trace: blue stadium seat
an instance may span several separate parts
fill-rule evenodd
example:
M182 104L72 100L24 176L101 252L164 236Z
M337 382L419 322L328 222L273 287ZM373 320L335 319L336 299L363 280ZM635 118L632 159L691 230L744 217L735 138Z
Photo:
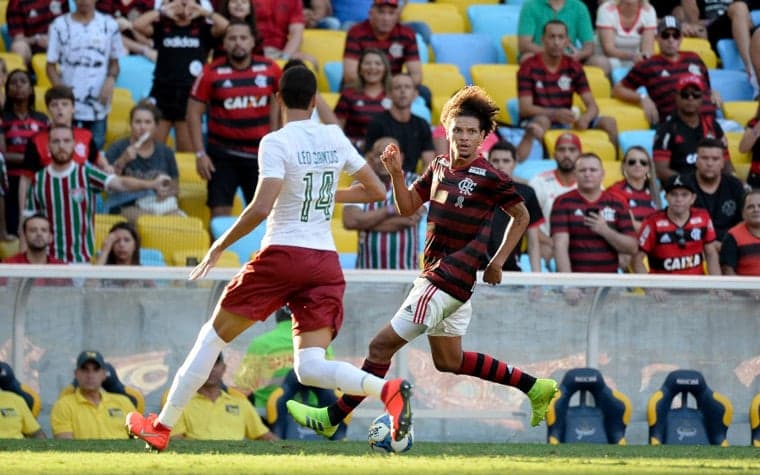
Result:
M611 76L613 86L616 84L626 76L630 69L630 67L617 67L612 69Z
M750 13L753 26L757 26L760 25L760 10L752 10Z
M366 19L373 0L332 0L333 14L342 22L350 21L351 22L359 22Z
M249 261L253 253L261 248L261 242L264 236L266 229L266 221L262 221L254 230L240 239L228 248L228 250L235 252L238 256L240 262L245 263ZM218 216L211 219L210 226L212 237L216 239L232 226L237 217L229 216Z
M555 159L545 159L543 160L527 160L517 165L514 171L514 177L528 181L538 174L548 170L555 170L557 166Z
M593 368L576 368L568 371L563 378L559 388L559 395L550 404L547 414L547 440L550 444L569 443L625 444L625 430L630 421L631 403L627 396L608 387L600 372ZM578 405L570 406L571 397L579 392ZM588 404L588 395L593 396L593 406Z
M411 112L415 115L421 117L427 121L428 125L431 125L432 114L430 110L426 105L423 97L418 95L413 102L411 106Z
M694 370L675 370L668 374L661 388L649 398L647 410L647 417L649 425L649 444L654 445L666 444L675 445L713 445L728 446L727 431L732 418L732 406L730 401L723 395L713 391L706 383L703 374ZM673 400L680 395L680 407L672 408ZM688 406L689 396L696 402L696 407Z
M500 137L516 146L518 145L524 134L524 129L517 127L510 127L502 126L497 129L497 132ZM540 140L534 139L530 154L526 157L526 161L540 161L544 158L543 145Z
M621 151L622 150L624 154L631 146L638 145L644 147L648 152L651 158L653 151L653 143L655 132L654 130L631 130L629 131L624 131L619 133L618 139Z
M340 92L340 88L343 76L343 66L342 62L338 61L332 61L324 64L323 69L329 85L330 92Z
M452 33L448 34L436 34L432 35L431 41L436 63L448 63L457 65L467 84L472 84L472 79L470 73L470 66L477 64L489 64L498 62L497 48L489 35L474 33Z
M519 116L519 98L512 98L507 101L506 107L507 106L508 113L512 124L516 125L520 123Z
M742 71L714 69L708 70L711 88L719 92L723 101L739 101L752 100L754 96L754 92L746 73Z
M722 69L745 71L744 64L739 54L739 50L734 39L722 39L717 42L716 48L722 64Z
M420 63L429 63L429 52L428 45L425 41L422 35L418 33L415 34L419 53Z
M473 5L467 8L467 13L472 32L475 33L487 34L491 37L497 50L498 58L498 62L502 63L506 62L507 58L501 45L501 40L504 35L516 35L521 5Z
M116 87L125 88L129 90L134 101L138 102L142 99L149 96L152 87L155 64L146 58L138 55L123 55L119 59L120 72L115 84Z
M140 248L140 265L145 266L166 266L166 263L163 254L160 250L156 249L144 248Z
M356 265L357 253L339 253L339 261L342 269L355 269Z

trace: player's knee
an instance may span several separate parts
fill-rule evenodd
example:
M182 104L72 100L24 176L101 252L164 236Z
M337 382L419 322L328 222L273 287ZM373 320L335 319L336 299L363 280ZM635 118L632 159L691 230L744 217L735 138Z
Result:
M324 349L318 348L311 348L303 350L299 350L294 359L294 364L293 368L297 378L300 383L307 386L322 386L321 382L323 374L322 367L319 363L324 362Z

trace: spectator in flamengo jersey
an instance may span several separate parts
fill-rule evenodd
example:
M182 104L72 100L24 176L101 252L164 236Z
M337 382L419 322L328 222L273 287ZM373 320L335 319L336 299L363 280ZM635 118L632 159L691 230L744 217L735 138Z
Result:
M145 189L154 189L160 193L170 185L170 178L164 174L151 181L121 176L109 175L87 163L81 165L73 161L74 137L73 131L69 127L53 125L49 133L49 146L52 158L52 163L35 174L28 195L26 205L26 214L44 213L48 218L54 237L51 255L68 263L90 263L93 254L94 240L94 228L95 194L102 191L133 191Z
M64 84L72 87L76 101L74 118L76 126L86 128L92 132L94 140L99 150L105 146L106 127L115 81L119 73L119 57L124 53L118 26L113 18L95 11L94 0L76 0L76 11L56 18L50 26L46 69L47 75L53 85Z
M733 170L727 149L725 136L721 127L713 115L701 113L699 104L704 93L704 84L699 76L686 74L677 79L674 92L670 92L675 96L676 109L672 115L658 126L656 130L653 147L653 157L657 178L664 182L670 175L688 173L693 171L697 158L697 145L703 138L710 139L716 139L722 143L725 163L729 170Z
M611 95L624 101L641 105L651 125L655 125L666 120L675 110L675 99L673 95L677 79L684 74L698 75L704 83L700 112L704 114L714 115L720 104L720 95L715 91L711 91L707 68L696 53L688 51L679 51L682 39L681 24L675 17L667 16L659 21L657 31L657 41L659 45L660 53L635 64L624 78L613 87ZM642 86L646 88L647 95L640 95L636 90Z
M30 63L32 55L38 53L45 53L48 46L48 30L50 25L56 17L69 11L69 0L9 0L7 4L7 19L8 33L12 40L10 51L20 55L26 64Z
M712 220L719 244L729 229L740 222L745 192L744 186L738 178L726 172L724 163L725 149L722 142L711 139L703 139L697 148L696 172L684 178L690 181L697 195L695 206L707 210Z
M525 133L517 147L517 157L520 162L530 155L534 138L542 140L546 130L553 128L584 130L591 128L600 129L606 132L612 144L617 148L617 123L613 117L599 116L599 111L581 63L564 53L569 44L567 25L559 20L550 20L544 26L542 39L543 51L528 58L523 61L517 74L521 126L525 128ZM576 113L572 108L574 92L579 94L585 106L585 111Z
M18 200L20 181L23 171L22 163L26 146L32 136L41 131L46 131L49 125L48 118L42 113L35 110L35 97L31 78L28 72L21 70L14 70L10 74L5 85L6 101L2 110L2 120L0 140L0 150L3 150L8 172L8 191L5 203L5 216L7 232L12 234L17 232L19 225L19 214L22 201Z
M611 185L608 190L618 194L628 205L636 233L640 230L641 224L646 217L661 207L660 199L657 184L654 177L654 167L647 151L644 147L636 145L629 148L624 155L621 166L623 179Z
M710 216L705 210L694 207L696 196L693 186L686 178L675 174L669 178L664 186L668 208L651 214L644 222L639 235L639 249L632 260L635 273L645 273L703 275L705 261L709 275L720 275L716 236ZM646 256L649 267L648 272L644 262Z
M421 207L410 216L398 216L393 197L391 178L380 158L387 145L392 144L398 147L398 141L391 137L382 137L376 141L366 155L367 161L386 187L387 193L385 200L366 204L345 204L343 211L343 224L346 229L358 231L359 242L356 267L363 269L391 269L418 270L418 225L427 208ZM411 185L418 176L412 174L406 174L407 187Z
M188 105L187 116L197 160L196 164L199 175L208 181L208 204L212 216L229 215L236 190L240 185L247 203L252 200L258 179L257 157L259 144L264 135L277 128L279 115L273 101L281 74L280 68L270 59L252 55L255 40L250 24L235 20L228 25L224 38L224 43L227 56L216 60L204 68L192 88ZM202 115L208 111L208 152L204 147L201 125Z
M604 174L601 159L593 153L583 153L575 164L577 188L558 197L554 203L551 214L551 230L554 243L554 255L558 272L618 272L619 254L634 254L637 249L635 234L627 205L615 194L601 189Z
M343 57L343 86L353 84L357 81L357 66L362 51L368 48L375 48L385 52L388 58L393 75L400 73L405 66L420 94L429 102L430 92L428 88L423 85L422 68L414 29L399 23L402 7L398 0L373 0L366 20L356 24L348 29Z
M390 99L386 97L390 87L390 67L386 54L376 48L369 48L362 51L357 64L357 79L356 84L350 85L343 89L335 109L335 113L346 135L360 151L364 150L364 145L369 123L374 116L387 110L390 106Z
M170 0L163 2L159 9L147 12L133 22L133 29L152 39L157 50L157 56L152 89L150 93L162 115L156 134L157 141L165 142L172 128L175 130L176 150L180 152L191 152L193 147L186 115L189 93L195 78L200 74L213 46L214 37L221 36L229 22L221 15L213 12L209 3L206 7L191 0Z
M510 271L528 271L539 272L541 268L541 255L539 233L539 227L545 220L534 191L529 185L515 180L513 183L518 194L523 198L529 213L529 222L526 230L527 248L531 269L521 269L518 261L520 254L519 246L514 249L505 262L503 269ZM488 153L488 160L495 168L511 178L517 163L515 146L510 143L502 140L495 143ZM488 245L488 256L494 256L511 221L511 217L500 208L496 208L492 223L492 229Z
M105 158L99 151L89 130L77 127L72 127L75 101L73 91L69 86L58 85L52 87L45 92L45 103L53 126L63 126L72 128L74 135L74 153L73 160L80 164L88 162L107 172L111 172L112 168ZM18 201L21 205L19 210L23 212L23 205L26 201L29 185L35 173L51 163L52 159L49 147L49 134L47 128L36 134L27 142L21 167L22 174L20 180L18 194Z
M745 197L743 211L743 221L730 229L723 240L720 252L720 262L723 275L760 276L760 190L755 190L748 193Z

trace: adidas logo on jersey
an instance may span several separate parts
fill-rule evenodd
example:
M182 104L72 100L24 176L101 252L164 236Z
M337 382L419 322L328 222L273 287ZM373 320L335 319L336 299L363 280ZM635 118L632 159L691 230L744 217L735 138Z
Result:
M232 87L232 82L228 79L227 79L223 82L222 87L224 88L228 88Z
M667 244L673 242L668 234L663 234L661 238L660 239L660 243L663 244Z
M574 213L575 216L579 216L583 217L584 216L584 212L582 210L578 209L576 209Z

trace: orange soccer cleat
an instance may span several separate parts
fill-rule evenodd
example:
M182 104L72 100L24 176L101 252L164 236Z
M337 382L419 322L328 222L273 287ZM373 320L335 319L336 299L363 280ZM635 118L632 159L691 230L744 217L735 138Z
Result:
M392 440L398 441L404 438L411 428L412 424L412 414L410 401L412 385L408 381L401 379L394 379L386 383L382 390L382 399L392 422L391 433Z
M126 418L126 426L130 436L141 439L151 448L160 452L167 448L169 441L171 429L158 422L156 413L152 413L145 417L141 414L136 412L130 412Z

